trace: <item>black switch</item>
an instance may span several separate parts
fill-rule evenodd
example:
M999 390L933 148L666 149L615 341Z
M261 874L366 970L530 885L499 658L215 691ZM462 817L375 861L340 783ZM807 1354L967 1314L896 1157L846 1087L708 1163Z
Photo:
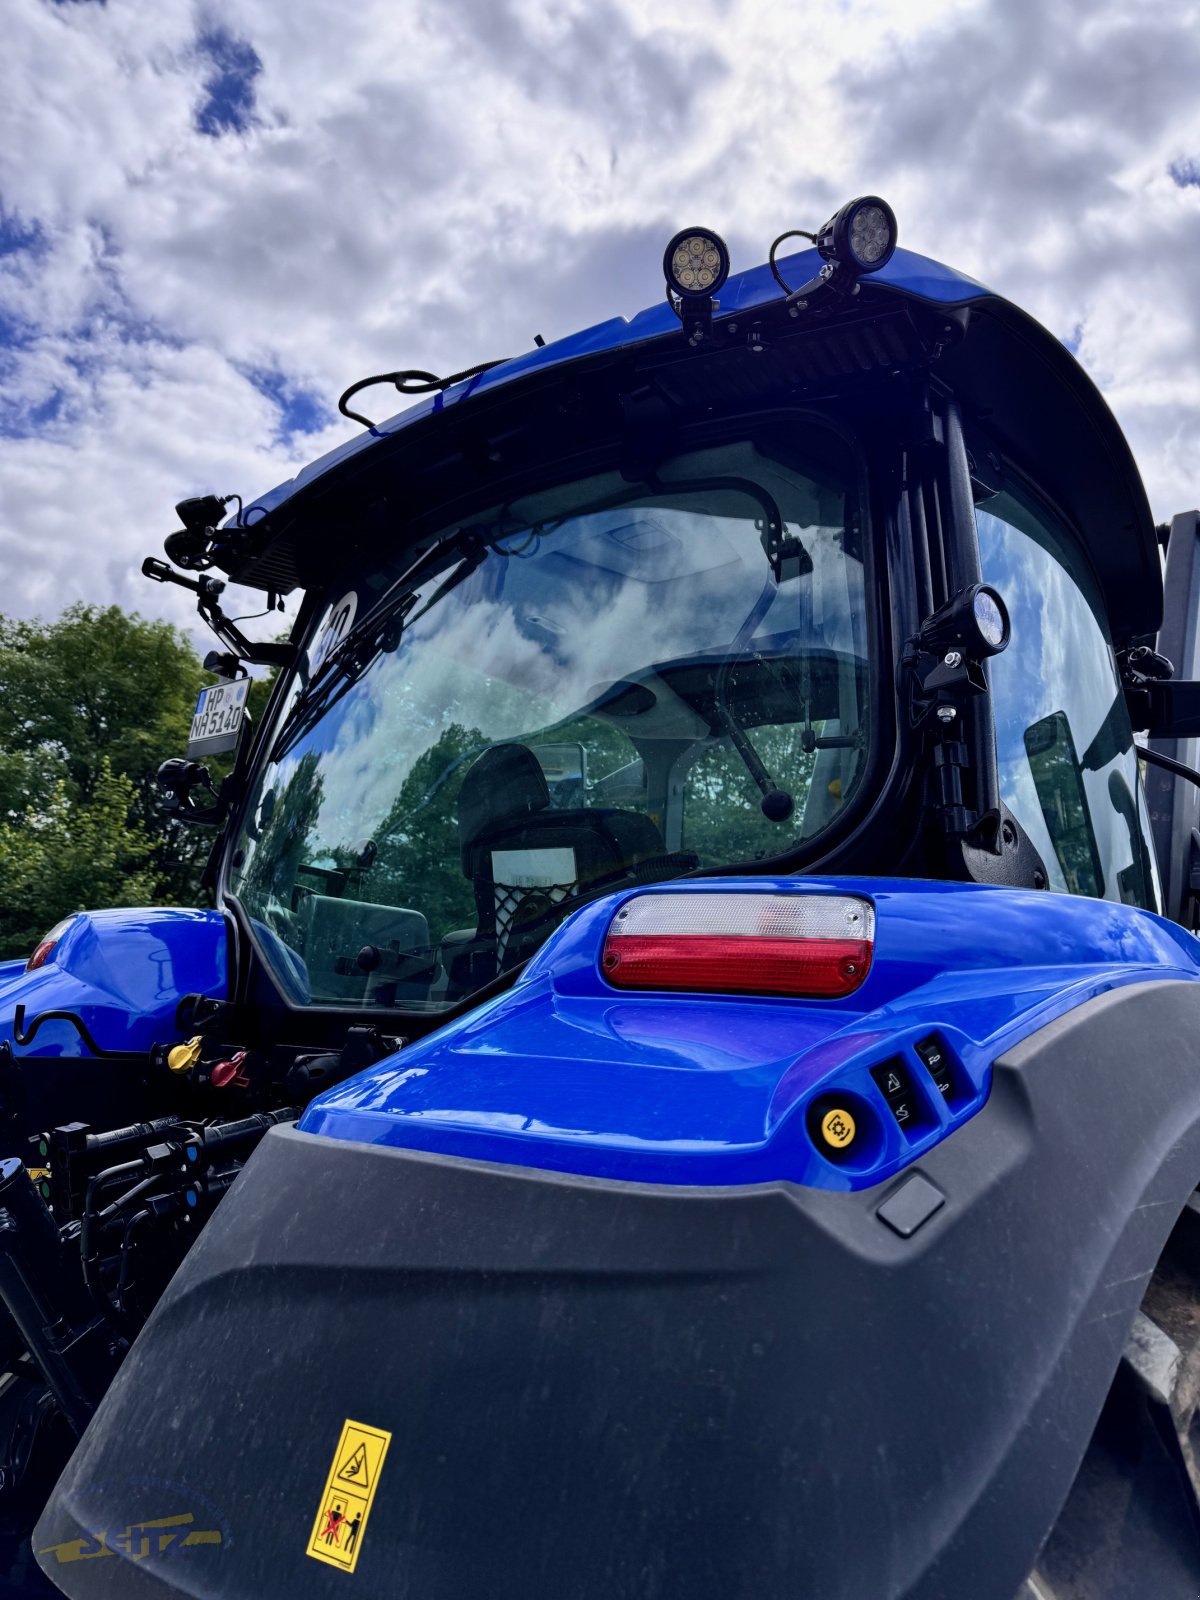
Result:
M951 1070L948 1052L936 1036L931 1036L915 1044L916 1052L927 1068L937 1089L946 1100L950 1099L955 1093L955 1081Z
M900 1098L889 1101L889 1106L897 1123L902 1129L916 1123L919 1119L916 1100L910 1096L905 1098Z
M931 1036L918 1042L915 1046L916 1052L932 1073L945 1063L945 1053L940 1040L935 1036Z
M893 1058L872 1069L872 1076L886 1100L893 1117L900 1128L907 1131L916 1127L922 1120L922 1105L913 1085L907 1066L901 1058Z
M911 1091L911 1081L905 1065L898 1059L892 1059L872 1069L872 1075L879 1088L889 1102L908 1097Z

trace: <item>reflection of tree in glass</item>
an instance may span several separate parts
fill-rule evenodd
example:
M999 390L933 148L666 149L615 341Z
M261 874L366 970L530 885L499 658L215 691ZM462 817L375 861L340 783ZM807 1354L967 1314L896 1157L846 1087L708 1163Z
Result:
M454 723L419 757L375 835L376 857L358 892L365 899L420 910L431 920L431 934L436 940L455 928L474 927L476 912L472 886L462 873L457 808L461 785L474 760L490 743L481 731ZM588 717L541 732L522 734L520 742L533 746L544 740L583 744L591 774L602 775L630 761L634 750L625 734ZM586 804L582 797L572 803Z
M544 742L579 743L585 751L589 781L594 784L636 759L637 752L629 736L622 730L593 717L581 717L557 725L541 734L531 735L528 742L535 745ZM584 799L574 799L571 804L588 804Z
M318 767L320 756L311 752L303 756L281 790L268 790L258 809L259 836L243 879L242 895L252 913L263 915L272 906L292 909L293 890L299 868L308 860L310 841L322 806L324 786Z
M475 926L475 907L471 883L463 876L457 821L457 804L462 782L474 758L489 743L481 731L453 723L417 760L375 835L377 853L372 868L364 878L361 898L422 911L431 921L431 935L436 940L455 928Z
M803 751L800 723L754 729L750 737L767 771L771 773L777 785L793 795L796 810L786 823L771 822L763 816L760 803L763 795L739 755L727 742L708 748L687 772L684 803L684 848L699 854L702 866L748 861L782 852L799 832L801 818L812 779L816 754Z
M1066 714L1059 710L1033 724L1024 732L1024 743L1044 819L1069 892L1099 897L1103 895L1103 878L1080 766Z

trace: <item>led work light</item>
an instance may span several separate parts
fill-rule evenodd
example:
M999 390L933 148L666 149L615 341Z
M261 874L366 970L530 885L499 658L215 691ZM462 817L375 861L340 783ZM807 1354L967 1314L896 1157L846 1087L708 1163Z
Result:
M663 267L668 286L675 294L685 299L703 299L715 296L728 278L730 261L728 249L719 236L706 229L690 228L681 231L672 238L664 254Z
M710 335L713 314L717 308L715 297L728 278L730 265L729 252L722 239L710 230L694 227L681 230L671 240L664 251L663 266L668 301L679 316L690 344L697 345Z
M937 650L955 646L971 659L982 660L1002 652L1008 645L1011 631L1009 615L1003 599L995 589L983 584L974 584L961 591L929 618L920 630L920 639L924 647Z
M897 229L895 216L888 204L876 196L864 196L847 203L819 231L816 237L817 248L824 259L848 268L856 275L874 272L885 266L896 249Z

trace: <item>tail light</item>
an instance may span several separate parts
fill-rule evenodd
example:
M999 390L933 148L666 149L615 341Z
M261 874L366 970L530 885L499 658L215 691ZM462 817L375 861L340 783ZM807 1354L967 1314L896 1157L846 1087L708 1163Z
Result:
M74 920L74 913L61 920L44 935L35 948L26 965L26 972L34 971L43 966L50 957L56 945Z
M762 994L837 999L858 989L870 968L874 935L874 911L871 903L857 896L801 893L735 892L650 893L625 903L608 929L601 959L602 972L611 985L628 989Z

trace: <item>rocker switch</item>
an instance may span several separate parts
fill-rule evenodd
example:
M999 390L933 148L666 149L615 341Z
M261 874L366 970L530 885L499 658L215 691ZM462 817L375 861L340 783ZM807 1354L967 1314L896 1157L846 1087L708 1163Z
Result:
M948 1055L941 1043L936 1037L931 1036L915 1044L915 1051L924 1063L943 1098L949 1100L954 1093L955 1087L949 1064Z
M919 1120L918 1105L909 1074L902 1060L895 1058L872 1069L872 1076L883 1095L896 1122L903 1129Z

